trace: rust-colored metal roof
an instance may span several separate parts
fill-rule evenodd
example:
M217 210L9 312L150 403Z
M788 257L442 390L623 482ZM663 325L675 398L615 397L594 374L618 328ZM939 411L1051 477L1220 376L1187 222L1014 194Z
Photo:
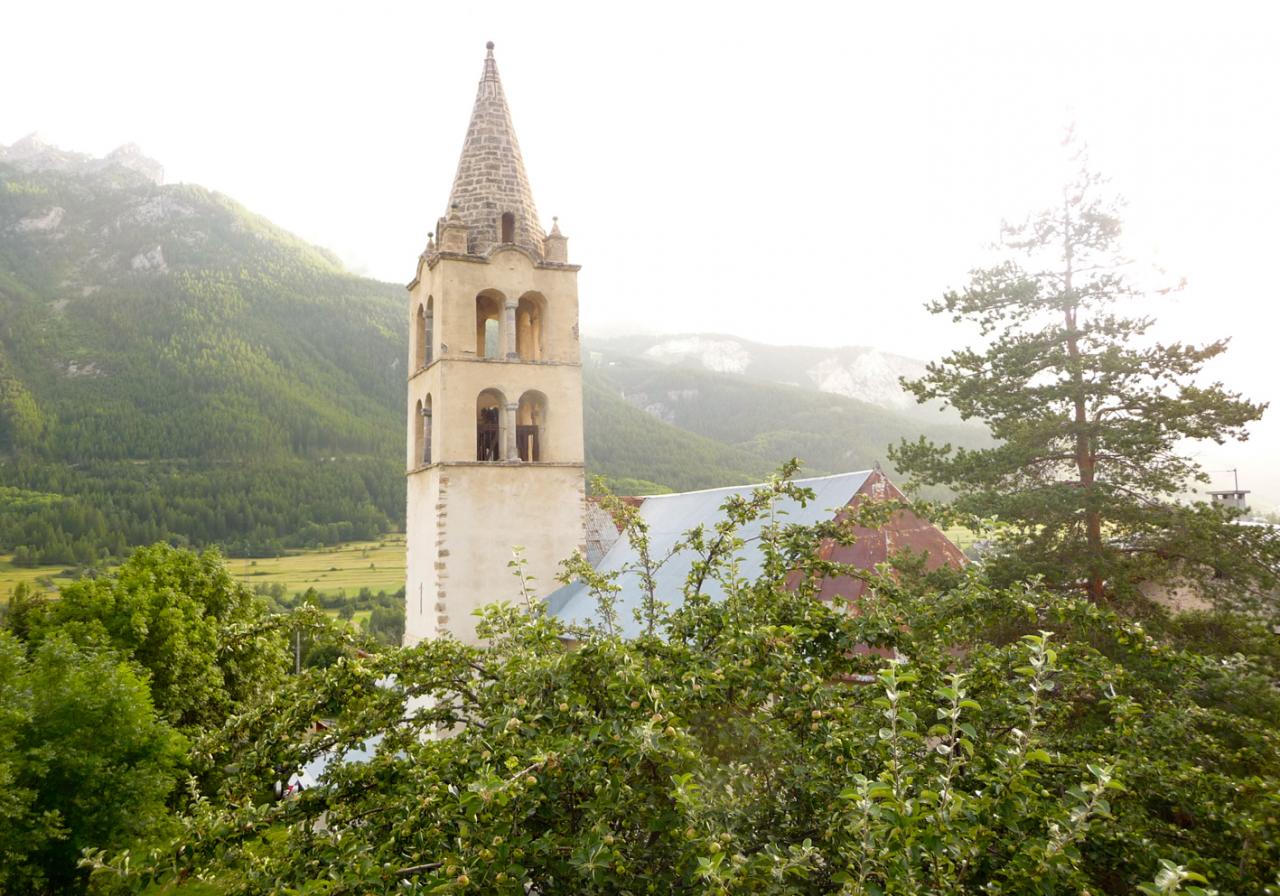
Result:
M822 559L869 571L888 561L892 555L907 552L925 557L924 566L929 572L946 566L958 569L968 563L962 551L936 526L907 509L893 513L884 526L879 528L855 527L856 540L851 545L840 545L833 541L826 541L821 550ZM868 501L894 500L906 501L904 494L879 471L875 471L852 497L837 519L847 519ZM867 583L851 575L825 578L818 594L820 600L831 600L838 596L854 603L866 593Z

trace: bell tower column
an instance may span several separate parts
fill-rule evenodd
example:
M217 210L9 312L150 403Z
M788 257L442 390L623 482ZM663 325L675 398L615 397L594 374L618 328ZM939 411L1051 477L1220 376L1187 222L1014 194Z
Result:
M518 449L517 434L518 402L508 402L504 409L503 432L504 443L503 454L504 460L517 463L520 459Z
M504 306L505 355L508 360L514 360L518 359L516 324L517 301L512 298L506 298Z

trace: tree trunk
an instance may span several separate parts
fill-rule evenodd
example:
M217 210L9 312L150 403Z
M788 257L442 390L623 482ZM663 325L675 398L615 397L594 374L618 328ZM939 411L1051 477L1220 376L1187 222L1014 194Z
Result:
M1075 429L1074 451L1079 483L1083 493L1088 575L1086 590L1090 600L1101 604L1105 598L1105 583L1103 575L1103 548L1101 512L1095 507L1096 487L1096 451L1089 429L1087 395L1080 360L1079 334L1076 315L1077 303L1073 293L1073 248L1071 234L1070 203L1064 202L1062 226L1065 264L1064 281L1064 312L1067 349L1069 355Z

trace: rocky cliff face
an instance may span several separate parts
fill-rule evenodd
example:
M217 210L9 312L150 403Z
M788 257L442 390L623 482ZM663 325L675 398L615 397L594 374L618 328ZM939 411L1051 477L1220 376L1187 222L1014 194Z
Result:
M686 363L691 362L708 370L725 373L746 373L752 362L752 352L746 344L736 338L692 335L664 339L645 350L644 357L664 363Z
M129 143L117 148L102 159L94 163L100 168L118 166L139 173L155 184L162 184L164 180L164 169L161 164L145 155L137 144Z
M35 132L6 147L0 144L0 162L6 163L24 171L59 171L73 173L84 173L101 171L115 167L137 172L156 185L163 183L164 169L158 162L146 156L136 144L129 143L119 147L101 158L64 150L45 141Z
M852 397L884 407L899 409L910 409L917 406L916 398L901 388L899 377L918 378L924 371L924 365L916 360L881 352L872 348L839 349L820 359L805 372L819 391Z

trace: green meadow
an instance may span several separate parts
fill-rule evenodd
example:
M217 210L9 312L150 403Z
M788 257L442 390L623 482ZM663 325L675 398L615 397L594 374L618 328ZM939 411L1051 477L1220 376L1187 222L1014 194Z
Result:
M394 592L403 587L405 572L405 543L403 534L394 534L375 541L354 542L320 550L302 551L275 558L228 559L225 564L234 576L249 586L283 584L289 593L313 589L326 595L343 592L353 596L366 587L375 593L381 591ZM53 593L75 579L61 566L24 567L13 565L11 555L0 555L0 601L5 601L18 584L24 582L44 593Z
M225 564L234 576L250 586L284 583L289 593L314 588L317 592L335 594L341 591L353 596L366 586L374 593L381 591L394 592L403 587L405 578L405 544L403 535L397 533L375 541L353 542L326 549L291 553L276 558L228 559Z
M0 556L0 602L7 601L9 595L19 584L24 583L41 592L51 593L57 591L60 587L73 581L73 577L63 574L67 571L61 566L39 566L35 567L15 566L12 562L12 555L4 554Z

